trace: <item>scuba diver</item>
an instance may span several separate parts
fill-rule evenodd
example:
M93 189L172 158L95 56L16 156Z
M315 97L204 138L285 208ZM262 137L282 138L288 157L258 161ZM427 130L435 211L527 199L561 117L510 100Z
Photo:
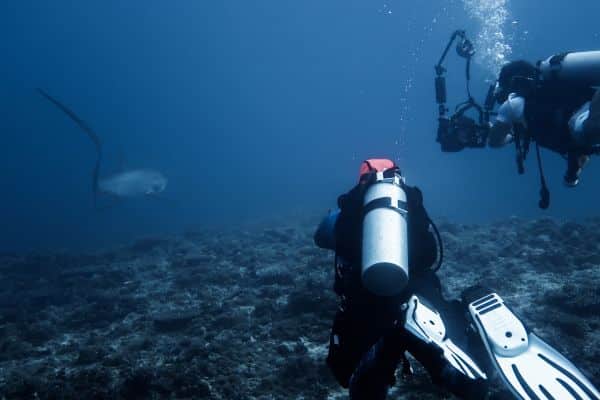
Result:
M435 82L439 121L437 139L444 152L456 152L468 147L501 147L510 143L515 143L518 174L524 173L524 164L531 142L535 142L541 185L541 199L539 204L542 209L549 208L550 196L543 172L539 146L543 147L561 155L568 161L564 180L566 186L573 187L578 184L580 175L590 156L600 152L600 92L596 90L600 83L600 51L571 52L559 54L533 64L527 61L512 61L503 66L495 84L490 87L483 106L476 102L470 91L470 62L475 53L474 46L463 31L455 31L437 64ZM443 63L453 42L457 41L456 52L467 61L466 75L468 99L457 106L455 113L448 117L446 103L445 67ZM474 110L478 116L477 120L465 115ZM494 112L495 105L499 104L498 110Z
M577 186L582 169L600 144L600 93L591 86L593 80L586 80L582 77L578 80L569 80L569 75L564 70L570 68L578 68L585 69L586 65L597 69L600 83L600 50L599 52L569 53L553 57L539 64L539 68L526 61L512 61L502 67L493 93L499 105L495 122L491 124L488 141L490 147L500 147L513 141L519 146L527 147L531 140L544 147L568 157L568 165L564 180L566 186L572 187ZM517 151L525 152L525 148Z
M338 198L338 208L323 219L315 233L314 239L317 246L335 251L335 273L334 290L341 300L331 330L327 364L340 385L349 389L350 400L384 400L395 381L396 368L401 365L402 376L411 375L412 368L406 354L410 353L427 371L434 383L463 399L484 399L489 392L488 376L496 370L516 399L600 399L600 394L576 367L527 328L510 310L498 294L479 286L467 288L458 300L446 300L442 295L441 283L436 274L443 262L443 247L439 233L424 207L422 194L418 188L407 185L399 169L391 160L371 159L361 163L358 185Z

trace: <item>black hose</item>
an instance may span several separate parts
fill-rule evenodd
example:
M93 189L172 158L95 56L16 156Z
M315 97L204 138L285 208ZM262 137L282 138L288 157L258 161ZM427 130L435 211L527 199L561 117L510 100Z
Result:
M433 269L434 272L438 272L440 270L443 263L444 253L443 243L442 240L441 235L437 227L433 221L428 217L430 225L432 226L438 244L439 254L437 266Z
M540 199L538 204L540 208L545 210L549 207L550 203L550 193L546 183L545 177L542 164L540 152L538 143L536 141L536 152L539 172L540 174L540 181L541 185L540 194Z
M443 70L443 69L442 65L446 56L452 45L455 39L459 36L464 37L465 33L464 31L460 30L456 30L451 36L451 37L444 50L437 64L436 65L436 71L438 71L438 76Z
M470 82L471 76L470 71L471 61L471 57L467 58L466 67L466 88L469 99L469 101L474 102L470 89Z

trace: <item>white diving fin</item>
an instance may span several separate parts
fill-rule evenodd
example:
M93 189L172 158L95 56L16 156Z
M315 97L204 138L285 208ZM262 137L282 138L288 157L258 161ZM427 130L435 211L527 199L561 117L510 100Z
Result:
M407 331L420 340L426 343L431 344L440 349L441 353L450 365L470 379L487 379L485 372L480 368L474 360L448 337L446 333L446 327L441 315L434 309L426 304L417 296L413 295L406 304L406 318L404 327Z
M584 375L568 360L552 347L526 328L513 312L505 305L503 299L495 292L469 303L469 311L485 344L486 348L503 380L508 386L517 399L530 400L600 400L600 393Z

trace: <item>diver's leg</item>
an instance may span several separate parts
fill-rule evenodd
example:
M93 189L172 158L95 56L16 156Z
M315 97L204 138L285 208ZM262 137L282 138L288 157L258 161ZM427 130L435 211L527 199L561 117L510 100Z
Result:
M589 110L589 114L587 118L583 123L583 134L585 138L587 144L592 146L596 146L600 145L600 90L597 90L590 104Z
M564 182L565 186L570 187L575 187L579 182L579 176L581 171L579 168L577 160L577 155L573 152L569 152L567 160L567 170L564 177Z
M581 106L571 117L568 124L572 136L575 142L579 146L588 147L592 147L600 145L600 90L597 90L592 99Z
M564 177L564 181L565 186L570 187L574 187L578 185L580 176L583 169L587 164L589 160L589 156L586 154L582 154L578 152L572 151L567 154L567 170Z
M382 400L386 398L389 387L393 385L395 380L395 372L399 362L403 359L404 351L403 338L399 335L392 333L383 337L373 345L369 351L364 356L350 379L349 396L351 400Z
M567 170L564 179L565 186L574 187L579 183L579 177L583 169L589 160L589 149L600 148L600 89L594 95L591 101L587 102L577 110L569 120L569 128L573 139L577 146L584 149L584 151L570 151L568 154L568 161Z

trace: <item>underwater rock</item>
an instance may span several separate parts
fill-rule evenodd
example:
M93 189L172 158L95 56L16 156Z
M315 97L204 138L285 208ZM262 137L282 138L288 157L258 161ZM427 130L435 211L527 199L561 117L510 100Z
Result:
M198 317L198 313L194 311L168 311L155 315L153 318L153 322L156 329L160 332L178 331L187 328L194 319Z
M280 242L285 243L289 243L293 238L294 230L289 228L287 229L268 229L264 230L264 235L267 240L271 239Z
M299 316L303 314L314 314L321 316L330 314L330 310L335 310L337 306L337 299L329 293L313 293L309 291L293 291L288 297L287 304L284 311L289 315Z
M254 274L257 279L261 284L268 285L290 285L294 283L294 278L289 271L285 269L278 266L268 266L268 267L257 269Z
M130 371L128 371L121 385L120 392L120 397L127 399L140 399L140 400L149 398L153 387L153 382L155 378L153 371L147 368L141 368Z
M48 321L43 320L39 322L33 321L23 322L19 323L19 339L23 340L35 346L38 346L44 344L55 336L57 332L56 327L51 325Z
M592 316L600 316L600 290L597 286L593 287L583 287L579 285L569 284L565 284L558 290L550 292L545 296L545 300L548 305L555 306L562 310L581 317Z
M75 365L87 365L102 361L105 355L104 350L100 347L87 347L81 350L80 350L76 360L75 361Z
M33 376L28 376L18 371L10 371L5 380L8 384L0 386L1 394L3 399L34 399L39 396L37 394L39 388L43 387L43 381Z
M158 247L165 246L169 241L163 238L155 238L150 237L146 238L142 238L135 241L131 248L135 252L145 252L150 251Z
M9 254L0 259L0 399L159 399L342 399L347 397L324 364L332 319L339 305L333 290L332 254L314 247L311 238L318 219L301 219L278 226L189 232L179 237L141 239L132 245L97 255L45 254ZM439 225L446 249L445 264L439 272L447 297L458 296L465 287L478 283L495 288L518 314L543 337L560 347L597 384L600 380L600 333L600 218L579 223L544 218L530 221L512 218L485 225L460 225L447 220ZM416 376L409 381L399 380L390 399L438 399L444 395L432 385L422 368L416 365Z
M194 254L189 254L184 257L184 266L189 267L202 266L209 265L216 260L214 260L214 257L199 253Z

